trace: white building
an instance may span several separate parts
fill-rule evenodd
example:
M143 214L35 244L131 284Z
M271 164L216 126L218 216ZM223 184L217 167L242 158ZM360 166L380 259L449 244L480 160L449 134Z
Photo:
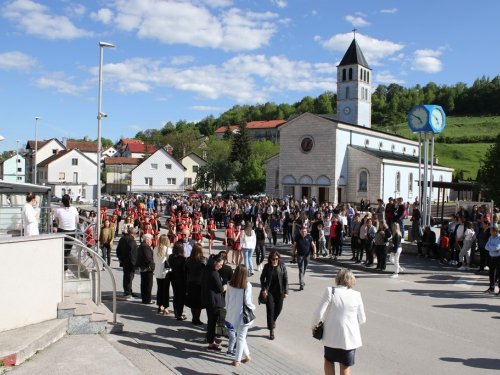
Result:
M75 199L79 196L89 199L95 199L97 187L97 164L78 149L70 149L60 151L38 164L39 182L41 184L51 186L53 194L60 196L67 194L74 195Z
M25 183L25 161L23 155L16 154L11 157L0 164L0 179L1 179L7 182L14 182Z
M195 153L191 152L178 160L186 169L184 175L184 181L185 189L192 189L194 183L196 179L199 169L206 166L207 161Z
M26 149L28 151L28 155L25 159L26 165L25 167L26 171L26 182L31 183L36 183L40 181L40 173L38 178L36 182L34 178L35 167L34 169L35 157L35 150L37 149L36 163L39 163L54 155L60 151L66 149L62 142L55 138L41 141L39 139L36 147L34 139L27 142Z
M308 113L292 118L287 122L279 126L280 138L280 153L266 160L266 193L275 196L293 195L297 199L316 196L320 202L357 202L368 199L374 203L381 197L386 203L389 197L401 197L406 201L412 201L419 195L418 188L418 142L400 136L371 129L371 71L355 39L337 68L337 92L338 98L337 115L316 115ZM452 180L453 169L434 164L434 180L448 182Z
M184 176L186 168L179 162L168 152L163 147L155 152L143 162L131 171L131 192L163 192L184 191Z

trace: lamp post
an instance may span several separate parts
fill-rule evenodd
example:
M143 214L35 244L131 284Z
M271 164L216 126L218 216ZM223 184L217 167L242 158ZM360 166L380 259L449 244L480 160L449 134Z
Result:
M35 150L34 173L34 177L32 183L36 184L37 182L37 126L38 120L40 120L43 118L39 117L35 117ZM33 167L32 169L32 177L33 175Z
M19 154L18 156L19 150L19 144L20 140L17 140L16 143L17 143L16 154L16 183L18 180L18 168Z
M97 199L97 203L96 207L97 211L96 224L96 236L98 240L100 234L101 216L100 212L101 208L101 201L100 197L101 183L100 175L101 171L101 166L100 162L101 154L101 119L108 116L101 111L102 82L102 75L103 55L103 51L104 47L111 48L116 47L112 44L104 42L99 42L100 51L99 72L98 107L98 114L97 118L98 122L97 152L97 193L96 191Z

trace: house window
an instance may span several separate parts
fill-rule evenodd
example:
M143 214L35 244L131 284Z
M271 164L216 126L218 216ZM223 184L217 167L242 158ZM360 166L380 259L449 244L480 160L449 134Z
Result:
M158 168L158 164L156 163L151 163L151 169L157 170Z
M367 192L368 178L368 174L366 170L362 170L359 172L358 179L358 192Z
M73 183L78 183L78 174L79 173L75 172L73 174Z
M192 171L195 173L197 173L199 168L199 167L195 165L195 166L192 167Z
M72 161L72 165L76 166L77 164L78 166L78 159L77 158L73 158Z
M59 180L65 180L65 173L63 172L59 172Z
M22 180L22 177L17 177L17 180Z
M185 185L190 186L192 183L192 178L185 178Z
M167 178L167 185L175 185L176 183L176 178Z
M53 154L57 154L57 150L55 149L53 149L52 152Z
M409 198L411 198L413 194L413 173L411 173L409 174L408 187L408 194Z
M165 164L165 168L168 169L172 169L172 164Z
M395 177L395 190L398 194L401 191L400 186L401 186L400 181L401 183L401 175L399 171L397 171Z
M18 173L19 172L22 172L22 168L17 168Z
M145 179L145 185L150 185L150 187L153 183L153 178L151 177L147 177L143 178Z

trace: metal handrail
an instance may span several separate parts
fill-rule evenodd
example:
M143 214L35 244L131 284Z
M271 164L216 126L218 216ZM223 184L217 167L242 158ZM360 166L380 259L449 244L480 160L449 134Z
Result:
M98 289L96 297L97 297L96 304L100 306L101 300L101 296L100 267L96 259L101 261L106 269L110 274L113 288L113 297L112 301L113 317L113 324L116 324L117 319L116 316L116 284L114 276L111 269L100 255L96 252L88 247L81 241L75 238L65 234L65 238L70 240L65 242L65 243L77 246L79 253L79 257L78 266L80 271L80 251L84 250L90 253L93 259L96 271L97 271L97 283Z

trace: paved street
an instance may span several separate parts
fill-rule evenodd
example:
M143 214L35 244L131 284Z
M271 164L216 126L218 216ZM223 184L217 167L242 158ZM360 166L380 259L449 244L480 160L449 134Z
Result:
M500 367L497 333L500 316L500 298L481 293L488 287L486 276L471 275L402 275L396 280L385 275L355 271L357 282L355 289L362 293L368 322L362 326L363 347L357 351L356 364L353 369L353 374L483 374L496 373ZM180 322L169 316L157 315L155 306L140 305L140 299L118 302L118 312L129 334L174 373L187 374L260 374L278 373L283 374L321 374L323 363L322 344L311 338L310 320L325 288L332 285L338 268L327 262L312 262L304 291L298 291L298 274L296 265L289 265L289 256L283 255L288 268L291 291L277 324L275 341L267 340L268 331L260 327L265 327L265 306L257 306L257 319L249 334L248 340L253 360L236 370L226 356L205 351L204 330L193 326L190 321ZM254 301L258 300L259 272L251 280L254 286ZM105 276L103 288L105 300L109 300L110 282ZM114 268L120 296L121 294L121 269ZM140 278L138 274L134 281L134 291L139 292ZM282 245L281 252L286 255L290 248ZM219 241L215 249L223 249ZM202 320L206 322L206 316L202 312ZM124 340L124 345L130 345L130 341Z

